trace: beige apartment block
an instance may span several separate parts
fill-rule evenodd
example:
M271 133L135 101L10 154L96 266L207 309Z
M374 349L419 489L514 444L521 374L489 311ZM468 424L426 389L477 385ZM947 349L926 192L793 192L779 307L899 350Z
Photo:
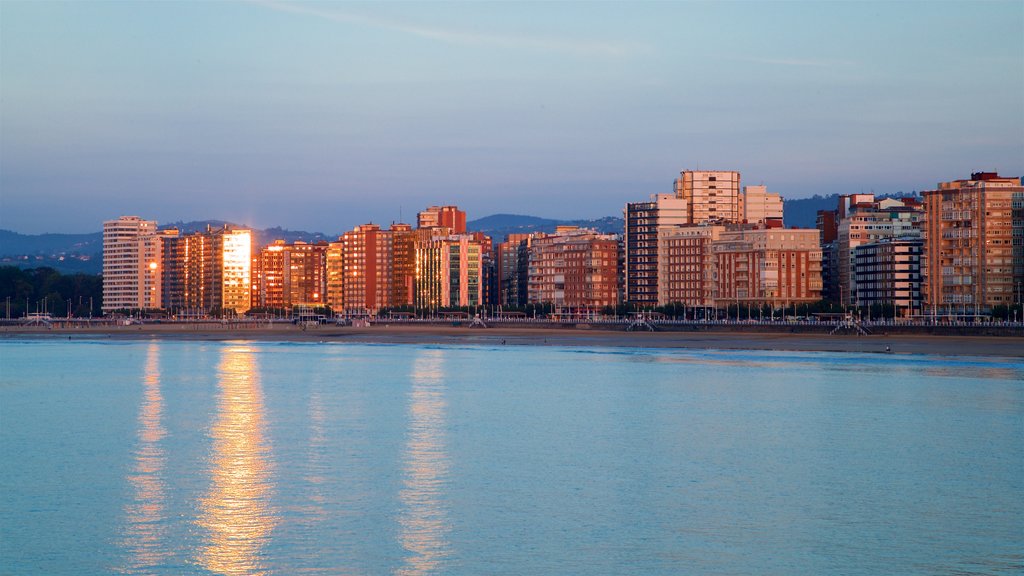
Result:
M103 300L102 309L104 313L119 310L132 310L144 308L159 308L151 305L148 294L153 286L153 272L159 280L159 258L151 254L152 244L148 245L142 239L155 236L157 232L157 222L143 219L137 216L122 216L116 220L104 221L103 226ZM150 269L150 263L156 264L156 268Z
M767 187L763 185L749 185L743 187L743 193L741 197L742 215L742 221L750 224L769 223L777 223L780 227L783 223L783 199L780 194L768 192Z
M821 299L821 254L818 229L748 229L722 232L712 246L714 257L713 279L715 284L714 297L717 307L740 304L783 306L798 303L812 303Z
M714 261L713 244L727 228L721 225L694 225L688 226L663 228L659 231L658 242L659 259L658 264L658 305L681 304L694 307L714 307L714 283L713 279Z
M1019 178L1004 178L995 173L980 172L972 174L970 179L939 183L937 190L923 192L925 207L924 227L925 245L925 304L932 312L951 313L977 313L986 311L993 306L1021 303L1024 292L1024 189Z
M680 177L674 181L675 197L685 200L688 204L688 223L697 224L709 222L716 223L739 223L743 220L740 189L740 173L735 171L716 171L686 170L681 172Z

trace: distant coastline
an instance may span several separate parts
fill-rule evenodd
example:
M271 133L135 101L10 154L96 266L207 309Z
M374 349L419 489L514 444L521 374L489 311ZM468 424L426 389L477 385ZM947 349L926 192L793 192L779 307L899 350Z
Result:
M495 327L484 329L459 326L380 324L368 327L319 326L306 329L291 325L235 327L205 323L193 325L112 326L85 328L53 328L10 326L0 328L0 341L25 338L88 340L106 339L121 340L159 339L180 340L225 341L233 340L299 342L405 344L474 345L492 346L515 345L589 347L630 347L717 350L762 350L852 353L925 354L1024 358L1024 336L979 336L878 333L866 336L850 334L795 333L787 331L768 331L758 332L737 330L728 332L684 331L632 332L598 329Z

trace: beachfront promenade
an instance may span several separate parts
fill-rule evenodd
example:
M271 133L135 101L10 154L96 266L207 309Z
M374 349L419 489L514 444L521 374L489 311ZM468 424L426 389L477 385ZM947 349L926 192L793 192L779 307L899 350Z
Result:
M898 333L903 334L1024 336L1024 322L1013 321L936 318L892 319L859 319L855 318L805 319L757 318L688 320L649 317L569 316L537 318L524 317L435 315L421 318L401 316L385 316L354 320L340 318L335 320L299 322L288 318L253 319L249 318L224 319L210 318L170 319L32 317L28 318L0 319L0 326L9 329L25 328L48 329L103 329L133 327L175 327L181 329L227 329L248 330L297 326L306 329L318 329L330 326L400 326L545 329L593 329L615 331L687 331L823 333Z

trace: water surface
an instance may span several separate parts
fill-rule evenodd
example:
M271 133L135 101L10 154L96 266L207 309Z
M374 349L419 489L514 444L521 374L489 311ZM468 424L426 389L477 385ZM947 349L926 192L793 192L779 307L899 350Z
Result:
M0 342L0 571L5 573L254 574L1005 574L1024 572L1024 365L1015 360L850 354L447 346L25 340Z

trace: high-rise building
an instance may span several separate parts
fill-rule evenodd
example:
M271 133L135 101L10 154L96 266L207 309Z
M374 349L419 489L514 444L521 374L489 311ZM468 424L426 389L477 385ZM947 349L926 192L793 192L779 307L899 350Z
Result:
M122 216L116 220L103 222L103 312L126 309L137 309L141 300L139 237L155 234L157 225L155 221L144 220L136 216Z
M359 225L341 236L343 267L343 305L346 313L365 312L374 313L381 308L392 306L392 234L374 224Z
M390 305L394 307L414 306L415 262L416 255L415 246L417 234L408 223L392 223L390 230L392 238L391 246L392 254L392 272Z
M466 213L455 206L430 206L418 214L418 228L436 228L441 227L448 228L451 234L461 234L466 233Z
M518 307L525 306L528 302L528 283L529 253L532 239L541 234L523 233L508 234L504 242L499 243L496 252L496 265L500 294L498 304L503 306Z
M722 232L712 246L715 261L713 274L716 306L721 307L736 304L784 306L799 303L812 303L820 300L821 286L821 255L818 241L819 235L817 229L741 229Z
M614 235L602 234L596 231L569 226L560 226L554 234L537 236L533 239L529 258L528 299L530 303L547 303L559 307L578 307L595 309L617 305L618 281L617 267L618 259L618 240Z
M987 312L992 306L1021 304L1024 293L1024 189L1019 178L1005 178L991 172L973 173L970 179L939 183L937 190L923 192L925 207L924 227L926 261L924 268L926 305L934 312L953 313L972 313Z
M165 239L163 249L164 260L163 291L164 307L176 314L200 315L211 314L243 314L252 307L252 235L250 230L226 225L222 228L210 228L206 231Z
M306 306L317 307L326 305L326 258L328 245L325 241L312 244L300 241L289 245L284 240L277 240L272 244L263 248L254 259L252 288L253 306L273 308L291 308L295 306Z
M460 234L444 236L434 236L418 239L415 246L415 282L414 293L416 308L430 309L479 306L483 304L483 256L484 246L470 235Z
M624 301L642 307L652 307L658 304L658 242L659 228L689 224L688 201L666 194L652 195L650 202L627 203L624 209Z
M783 226L783 200L780 194L768 192L766 186L762 185L750 186L743 186L743 193L741 197L742 215L742 221L753 224L764 224L768 227L778 228Z
M344 310L344 244L340 237L337 241L329 243L326 251L325 262L326 303L336 314Z
M710 222L715 223L740 223L743 218L740 190L740 173L735 171L714 171L684 170L674 182L675 196L687 202L688 223L697 224Z
M847 304L855 304L857 300L857 287L853 273L854 263L853 251L857 246L888 238L919 237L923 212L920 202L914 198L888 199L876 199L870 194L856 194L840 197L837 247L835 251L838 288L841 302Z
M161 255L163 239L175 235L177 231L158 232L156 221L144 220L136 216L122 216L116 220L106 221L103 225L103 302L102 309L104 313L120 310L156 309L161 307L161 284L162 268Z
M923 249L923 240L919 238L904 237L902 238L889 238L858 246L854 250L854 269L858 306L869 306L878 304L893 306L899 316L907 316L922 312L921 271L921 260Z
M713 244L726 229L724 225L694 225L662 228L659 237L658 284L658 305L680 304L691 307L714 307L714 254L712 250Z

